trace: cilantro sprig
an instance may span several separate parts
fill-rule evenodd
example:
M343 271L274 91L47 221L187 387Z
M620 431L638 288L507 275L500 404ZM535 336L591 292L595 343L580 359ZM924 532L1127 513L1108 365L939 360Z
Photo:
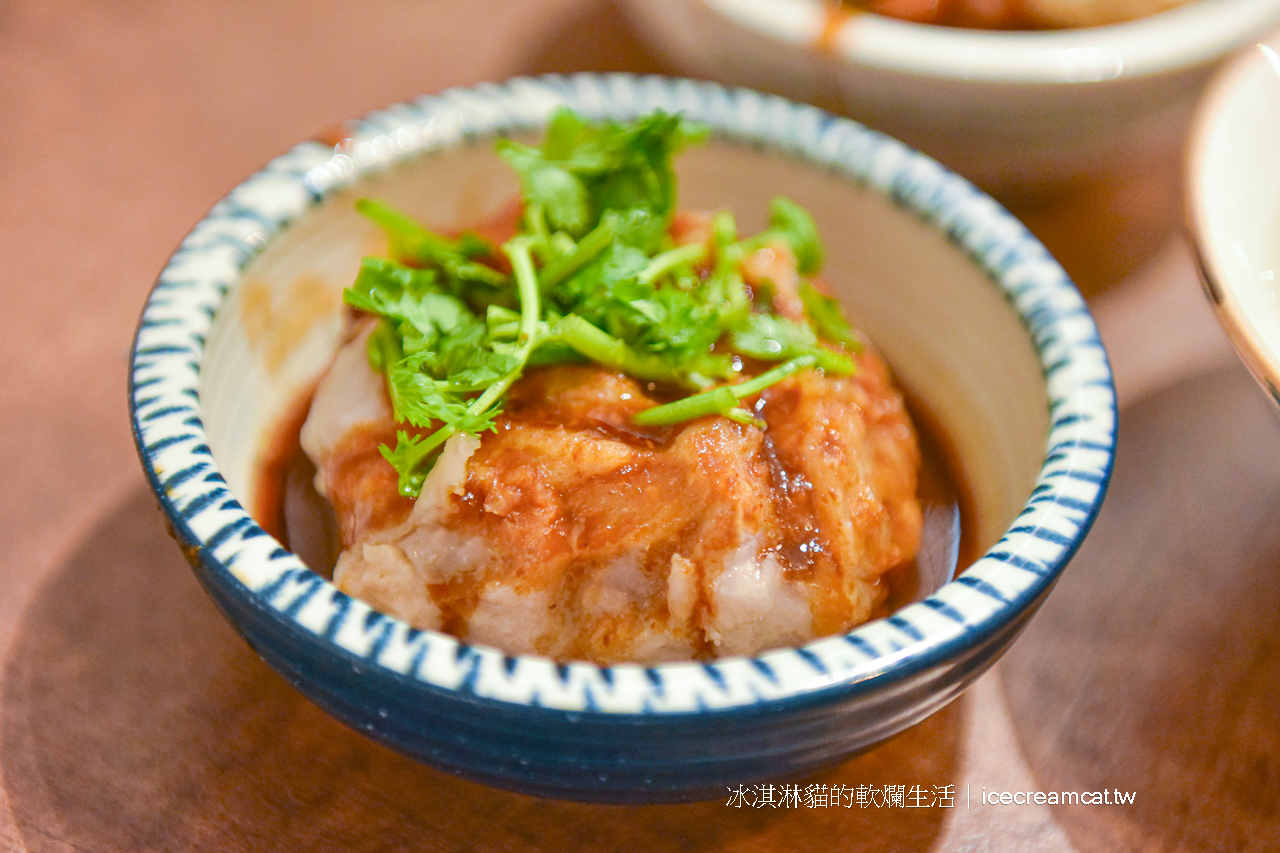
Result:
M360 199L356 208L387 234L388 256L367 258L343 298L353 308L381 319L367 340L370 362L385 378L399 431L396 444L381 451L398 472L400 492L416 498L440 448L451 435L492 430L508 389L531 366L593 362L686 395L642 411L633 420L642 425L671 425L712 413L763 427L742 402L799 370L814 368L837 374L851 374L859 344L837 303L803 277L798 291L805 317L780 317L745 284L740 263L753 251L779 243L789 247L802 277L819 272L824 252L813 220L804 209L784 197L771 203L769 227L743 239L728 212L715 214L710 240L680 245L669 234L678 199L673 156L707 136L704 128L661 110L630 123L592 122L563 108L553 115L540 147L502 139L497 152L519 176L523 207L516 235L500 245L473 233L449 238L375 199ZM778 365L744 378L743 359Z

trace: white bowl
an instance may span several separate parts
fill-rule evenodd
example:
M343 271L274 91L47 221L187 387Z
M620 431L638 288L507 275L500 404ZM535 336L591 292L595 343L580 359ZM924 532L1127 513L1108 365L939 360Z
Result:
M1280 269L1280 31L1243 52L1212 83L1196 116L1187 162L1188 220L1207 292L1238 353L1275 402L1280 406L1280 307L1278 273Z
M160 275L140 320L131 369L130 404L139 456L160 503L198 578L252 646L318 704L367 735L452 773L539 795L630 802L722 796L727 785L806 773L866 749L945 705L997 659L1034 613L1084 538L1101 504L1114 457L1115 397L1106 357L1084 302L1056 263L1014 218L962 179L889 138L808 107L758 93L666 78L580 75L452 90L373 114L352 126L343 144L302 143L245 181L198 223ZM516 180L492 150L495 136L536 131L558 104L598 117L632 118L661 107L709 124L714 139L679 159L682 205L733 208L745 232L762 228L770 198L784 193L811 210L827 243L826 278L917 400L944 426L972 502L971 523L979 558L957 578L926 579L918 601L849 633L746 659L609 667L515 655L412 628L340 592L269 535L247 512L266 442L338 346L340 292L381 240L351 202L372 193L438 227L474 222L507 204L517 191Z
M1189 115L1205 83L1221 61L1280 22L1278 0L1202 0L1124 24L1053 31L985 31L912 23L872 14L841 12L832 0L626 0L627 12L683 73L754 87L818 104L850 116L930 154L988 190L1009 194L1041 189L1078 176L1121 169L1135 157L1177 150Z

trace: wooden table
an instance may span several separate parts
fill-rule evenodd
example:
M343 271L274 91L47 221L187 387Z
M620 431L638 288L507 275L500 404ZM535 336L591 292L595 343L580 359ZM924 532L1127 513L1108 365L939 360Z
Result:
M0 847L17 851L278 850L905 850L968 851L1263 850L1280 848L1280 586L1273 577L1280 561L1280 427L1236 362L1203 299L1178 222L1176 162L1156 158L1116 182L1086 182L1017 210L1058 253L1089 295L1113 358L1123 409L1116 480L1094 534L1014 651L955 704L876 750L820 777L822 785L953 785L952 808L735 808L720 802L632 809L547 802L467 784L414 764L344 729L302 699L244 646L200 591L163 529L133 453L125 404L126 361L134 323L151 282L176 242L217 198L271 155L343 118L445 86L554 70L665 70L610 3L575 0L359 3L11 0L0 13L0 110L5 159L0 166L2 289L8 319L0 348L3 489L0 503ZM983 805L982 793L1105 790L1136 792L1132 806Z

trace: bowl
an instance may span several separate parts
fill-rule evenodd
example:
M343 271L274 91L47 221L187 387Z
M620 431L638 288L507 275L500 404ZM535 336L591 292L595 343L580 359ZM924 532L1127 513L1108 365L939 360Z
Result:
M1250 47L1231 62L1211 84L1196 115L1188 148L1186 180L1187 221L1207 294L1240 357L1276 404L1280 406L1280 306L1277 302L1277 272L1280 268L1280 97L1280 31Z
M842 10L836 0L628 0L623 5L637 25L681 73L762 89L813 103L850 116L928 153L990 191L1007 198L1038 194L1080 177L1115 174L1150 158L1176 157L1190 113L1211 72L1229 55L1280 22L1280 4L1274 0L1201 0L1122 24L1047 31L996 31L937 26Z
M803 775L866 749L943 707L998 658L1047 595L1098 513L1112 466L1117 411L1108 361L1086 306L1059 266L1013 217L967 182L921 154L856 123L779 97L688 80L620 75L531 78L444 92L382 110L350 124L340 142L306 141L272 161L217 203L186 237L162 271L141 315L132 354L130 404L139 457L165 516L201 583L252 647L314 702L361 733L451 774L538 796L608 802L677 801L722 796L729 785ZM534 134L560 104L594 117L629 118L660 108L706 123L713 138L678 159L683 206L733 207L745 232L762 227L769 198L783 192L810 209L826 239L831 284L916 400L943 424L971 505L970 528L980 556L957 577L923 578L919 600L848 633L749 658L615 667L514 655L405 625L344 594L275 539L248 512L268 439L325 367L339 341L340 292L381 238L351 208L356 196L373 193L429 223L468 223L508 204L518 186L493 151L495 136Z

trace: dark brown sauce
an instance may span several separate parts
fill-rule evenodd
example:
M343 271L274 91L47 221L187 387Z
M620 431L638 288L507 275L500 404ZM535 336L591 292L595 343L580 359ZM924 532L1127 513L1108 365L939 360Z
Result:
M907 405L918 434L922 458L918 487L924 518L920 547L914 560L888 571L882 580L889 586L889 593L879 616L891 613L912 602L926 597L973 562L978 556L974 528L974 501L969 487L957 473L961 470L958 453L935 414L916 399L907 395Z
M919 436L922 461L918 488L925 519L917 558L891 570L883 577L889 593L877 616L886 615L930 594L977 558L972 521L974 509L971 492L957 475L959 468L957 452L934 414L918 401L908 396L908 407ZM299 445L299 433L309 411L312 393L310 389L293 404L270 437L261 462L250 511L261 526L301 558L315 572L329 578L341 548L336 519L331 506L314 488L315 467Z
M331 505L317 491L314 485L316 467L300 447L300 431L309 413L314 388L309 388L292 403L267 441L260 463L249 510L259 525L297 555L312 570L330 579L341 547L337 521Z

